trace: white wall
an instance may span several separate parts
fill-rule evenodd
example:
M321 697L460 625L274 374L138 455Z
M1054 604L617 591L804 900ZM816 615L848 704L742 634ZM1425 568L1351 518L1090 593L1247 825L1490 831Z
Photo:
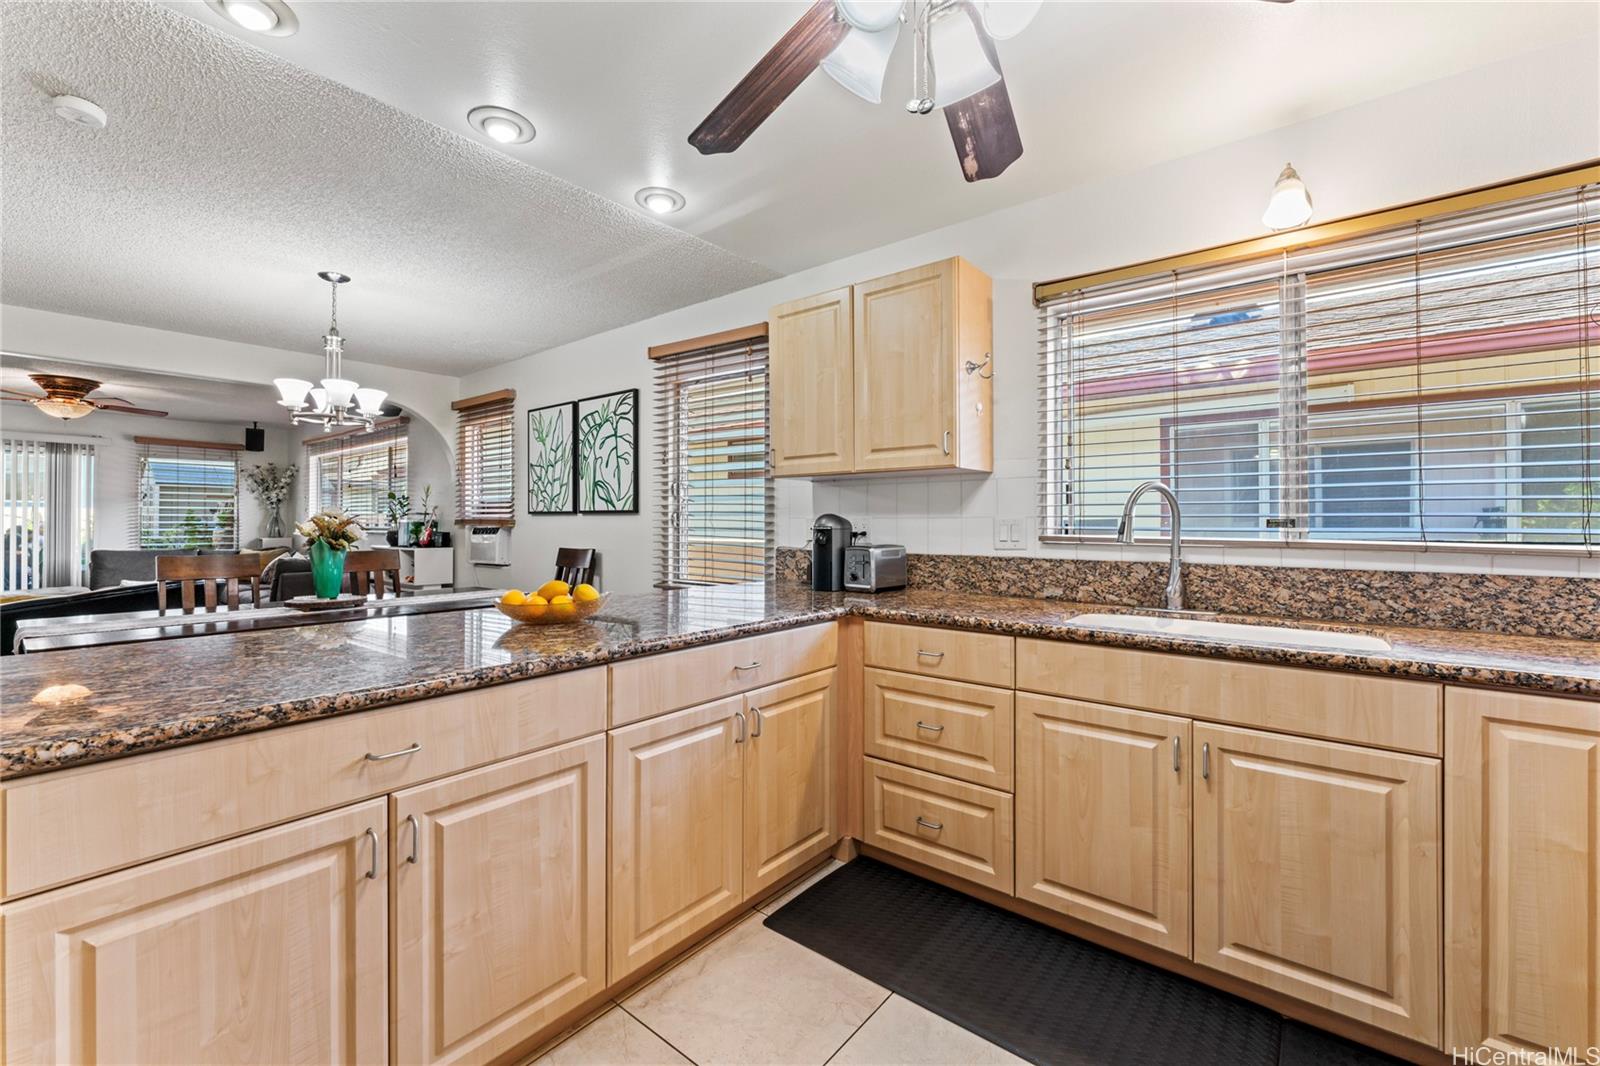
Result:
M1035 460L1035 317L1029 283L1223 243L1262 233L1259 216L1272 181L1285 160L1292 160L1312 189L1319 219L1335 218L1600 158L1600 61L1582 41L1570 47L1537 53L1423 86L1191 157L1089 184L575 342L464 378L463 395L514 386L521 420L530 407L637 386L648 409L650 378L645 347L763 320L774 303L952 255L964 256L995 277L996 469L992 477L779 482L779 544L799 545L809 517L825 509L864 519L875 539L904 542L913 550L991 552L994 517L1033 514ZM655 580L650 499L656 467L648 421L640 433L641 485L646 506L639 516L519 517L508 582L528 584L545 575L558 545L591 546L602 550L607 588L637 591ZM1474 569L1600 574L1597 560L1331 552L1320 558L1266 549L1216 549L1211 555L1247 561ZM1077 553L1149 558L1151 548L1096 548ZM1069 553L1032 542L1030 553ZM527 434L518 422L519 470Z

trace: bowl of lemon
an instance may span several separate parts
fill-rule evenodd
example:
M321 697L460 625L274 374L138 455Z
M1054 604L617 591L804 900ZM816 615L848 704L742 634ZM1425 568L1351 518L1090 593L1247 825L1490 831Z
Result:
M553 579L532 592L510 589L494 604L501 613L520 623L539 624L555 624L579 621L590 617L600 610L606 597L588 583L570 586L565 582Z

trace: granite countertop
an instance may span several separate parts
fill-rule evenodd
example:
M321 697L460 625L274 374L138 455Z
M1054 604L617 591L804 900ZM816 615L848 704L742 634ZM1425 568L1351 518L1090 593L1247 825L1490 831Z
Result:
M1387 652L1359 652L1097 629L1071 623L1075 614L1138 611L1106 605L922 590L867 595L820 593L785 583L612 596L591 621L551 627L518 626L490 607L6 657L0 696L0 777L11 778L637 656L854 615L876 619L1438 681L1600 698L1600 643L1453 631L1283 623L1301 629L1359 632L1384 637L1392 646Z

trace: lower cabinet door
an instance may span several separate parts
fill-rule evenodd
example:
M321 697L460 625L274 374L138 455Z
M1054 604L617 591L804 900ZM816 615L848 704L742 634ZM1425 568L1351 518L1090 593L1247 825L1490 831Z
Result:
M747 694L744 701L750 729L744 774L744 857L743 892L749 900L827 852L837 839L833 744L835 704L833 693L834 670L828 670Z
M1023 899L1186 957L1190 954L1190 873L1192 753L1187 719L1020 693L1017 698L1017 784L1016 894Z
M610 733L610 854L609 981L615 983L655 961L743 904L743 753L749 737L742 696L735 696L615 730Z
M1439 760L1197 723L1192 730L1200 767L1194 785L1194 959L1198 962L1434 1047L1440 1040L1441 769Z
M597 737L513 759L393 794L389 808L393 902L393 1043L397 1063L485 1062L510 1049L605 987L605 737Z
M6 1063L142 1063L273 1064L387 1062L387 875L384 801L379 798L35 896L0 908L0 932L4 945L4 1046Z
M1580 1063L1587 1049L1600 1047L1600 801L1600 702L1456 688L1446 689L1446 886L1446 1049L1486 1046L1509 1055L1501 1061L1536 1061L1530 1053L1577 1048Z

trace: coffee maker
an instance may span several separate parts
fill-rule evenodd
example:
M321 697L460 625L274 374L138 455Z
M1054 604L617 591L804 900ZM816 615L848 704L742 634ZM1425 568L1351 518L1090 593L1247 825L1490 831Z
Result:
M843 590L845 549L852 541L852 524L846 519L830 512L816 516L812 528L811 576L813 591L839 591Z

